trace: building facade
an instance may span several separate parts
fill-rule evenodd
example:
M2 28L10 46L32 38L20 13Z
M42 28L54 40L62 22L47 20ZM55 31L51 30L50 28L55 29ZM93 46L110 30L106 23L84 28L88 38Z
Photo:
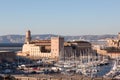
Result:
M119 58L120 56L120 33L118 33L118 37L116 38L107 39L107 45L102 47L98 45L97 49L96 47L97 53L107 56L108 56L112 58Z
M120 33L118 33L118 38L116 39L109 39L107 40L108 44L109 47L113 47L120 48Z
M25 43L22 48L22 52L19 52L18 55L24 56L28 57L32 59L38 59L45 58L56 59L57 60L60 54L64 49L64 45L63 47L64 43L64 38L60 37L51 37L51 40L31 40L31 33L29 29L26 33L25 42Z
M81 57L79 56L84 56L91 55L92 53L91 43L90 43L86 41L77 41L65 42L63 37L51 37L51 39L49 40L31 40L31 33L29 29L26 33L25 42L22 48L22 49L23 50L16 55L28 57L32 59L40 59L45 58L58 60L60 59L75 58L76 58L76 59Z
M71 41L67 42L64 42L64 52L62 56L64 60L69 59L81 60L79 59L82 58L87 58L89 56L96 56L96 52L95 54L93 50L92 51L92 47L91 43L90 43L86 41Z

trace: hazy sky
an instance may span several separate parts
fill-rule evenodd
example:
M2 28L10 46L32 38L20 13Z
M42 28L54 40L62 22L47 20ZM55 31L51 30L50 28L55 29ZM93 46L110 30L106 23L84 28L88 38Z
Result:
M26 32L29 28L31 30L32 34L51 34L70 35L74 35L93 34L118 34L116 33L120 32L120 0L0 0L0 35L13 34L25 34L25 30Z

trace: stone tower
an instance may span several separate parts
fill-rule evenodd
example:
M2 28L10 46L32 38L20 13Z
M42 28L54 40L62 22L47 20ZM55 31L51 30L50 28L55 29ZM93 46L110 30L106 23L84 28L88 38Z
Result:
M120 31L118 34L118 40L120 40Z
M31 31L29 29L26 33L25 39L25 43L29 44L31 40Z
M51 40L51 53L52 57L58 60L60 56L64 51L64 38L60 37L52 37Z
M120 48L120 31L118 34L118 40L117 47Z

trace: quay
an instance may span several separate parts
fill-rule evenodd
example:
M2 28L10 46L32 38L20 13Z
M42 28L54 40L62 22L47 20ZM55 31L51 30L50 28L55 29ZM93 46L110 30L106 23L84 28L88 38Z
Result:
M23 76L19 76L21 75L17 76L19 75L13 76L17 79L15 80L113 80L111 79L107 79L102 77L92 78L81 75L69 75L55 74L51 74L47 75L41 74L37 74L39 75L35 75Z

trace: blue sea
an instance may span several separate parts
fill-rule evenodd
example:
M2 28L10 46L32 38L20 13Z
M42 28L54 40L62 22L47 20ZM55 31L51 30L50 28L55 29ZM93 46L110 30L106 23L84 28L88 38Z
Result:
M0 43L0 51L20 51L22 49L23 43Z
M97 74L97 76L102 77L103 76L110 71L112 67L112 63L108 64L110 65L105 65L100 67L100 70Z
M23 43L0 43L0 47L22 47Z

